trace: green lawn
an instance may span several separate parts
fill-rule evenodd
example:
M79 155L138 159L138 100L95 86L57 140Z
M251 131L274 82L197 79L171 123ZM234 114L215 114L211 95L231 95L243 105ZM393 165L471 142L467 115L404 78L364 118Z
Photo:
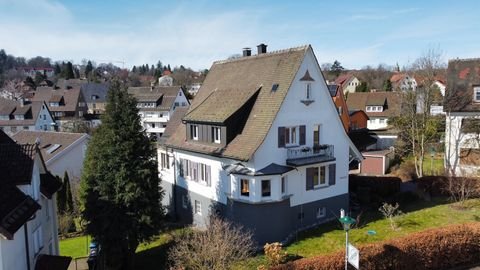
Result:
M432 158L430 154L428 152L425 156L425 158L423 163L424 175L443 175L444 171L444 159L443 154L437 154ZM409 161L413 162L414 158L412 156L405 158L404 162Z
M89 252L88 246L90 242L91 238L89 237L88 236L88 241L86 236L79 236L81 237L77 237L60 240L59 246L60 250L60 255L65 256L70 256L73 258L83 257L88 255L88 250Z
M390 239L406 235L410 233L424 230L429 228L474 221L480 221L480 199L468 200L466 209L459 209L445 199L435 198L431 202L417 201L413 202L408 205L401 205L401 209L405 214L398 220L399 230L393 231L390 227L389 222L382 217L378 211L374 210L363 215L361 219L361 227L350 230L350 242L355 245ZM290 256L299 257L309 257L336 251L344 248L345 234L338 222L332 222L311 230L298 234L298 240L286 248ZM165 265L167 252L172 242L173 235L181 230L173 230L160 235L148 244L139 246L137 252L136 269L160 269ZM60 251L62 255L77 257L86 255L86 237L78 237L60 241ZM265 264L264 256L259 255L239 265L236 269L254 269L261 264ZM370 230L374 230L377 234L373 236L366 234Z

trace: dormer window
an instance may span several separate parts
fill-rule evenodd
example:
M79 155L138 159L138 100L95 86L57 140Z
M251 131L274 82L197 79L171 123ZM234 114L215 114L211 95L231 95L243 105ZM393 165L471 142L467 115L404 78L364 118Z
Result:
M192 125L190 126L191 138L193 140L198 140L198 125Z
M214 143L220 143L221 141L221 128L219 127L212 127L212 139Z
M474 89L474 102L480 102L480 86L475 86Z

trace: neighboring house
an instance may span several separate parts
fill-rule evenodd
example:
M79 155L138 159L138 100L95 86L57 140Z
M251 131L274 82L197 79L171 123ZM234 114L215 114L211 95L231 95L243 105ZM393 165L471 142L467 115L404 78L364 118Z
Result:
M198 91L201 87L202 83L192 83L188 88L188 90L187 90L190 95L195 96L198 92Z
M399 116L401 112L401 94L394 92L362 92L360 93L350 93L347 100L347 105L350 110L363 110L369 118L367 124L367 128L371 130L388 129L388 118L395 116Z
M0 98L0 129L6 133L12 135L21 130L55 130L55 122L45 102L40 101L34 102L17 101Z
M18 143L23 144L30 144L37 143L48 170L54 175L57 175L63 177L66 171L69 175L70 180L78 184L83 168L83 162L90 135L83 133L48 132L40 131L20 131L11 137Z
M4 133L0 130L0 258L0 270L19 270L32 269L45 270L50 269L67 270L71 257L58 257L59 251L56 205L55 193L61 188L61 184L46 168L37 144L16 144Z
M80 90L84 100L87 106L87 114L93 115L97 120L99 117L99 115L103 114L105 111L107 93L109 88L109 83L93 83L89 82L91 83L86 83L81 86Z
M445 99L444 103L446 116L445 145L445 167L450 174L462 175L473 174L477 175L480 168L480 146L479 142L480 126L480 58L475 59L462 59L450 60L448 64L447 75L447 85Z
M49 109L52 113L60 130L65 129L62 127L66 122L78 120L84 120L84 116L88 111L85 99L80 90L81 85L70 86L68 85L64 88L59 88L58 84L53 87L38 87L32 100L35 101L43 101L47 104Z
M183 92L183 89L179 86L163 87L156 87L152 86L150 87L129 87L128 92L136 98L142 125L149 136L156 139L160 138L164 133L170 119L174 114L177 108L186 107L190 105Z
M391 164L394 158L394 151L391 149L384 149L386 150L371 151L361 152L365 159L361 163L360 170L360 174L369 175L385 175Z
M298 231L336 218L340 209L349 209L348 172L349 162L354 159L361 159L361 155L347 136L332 99L311 46L306 46L267 53L265 44L258 45L258 55L249 55L234 59L214 62L200 90L178 128L159 148L159 163L165 195L163 201L170 215L177 217L182 222L205 226L210 214L215 213L252 230L258 244L287 240Z
M335 80L335 84L340 86L343 88L343 92L344 94L348 93L352 93L355 92L357 86L361 83L359 79L352 74L342 74L336 79Z
M415 78L406 73L394 73L390 79L391 83L392 83L392 87L394 91L404 91L411 90L415 91L417 87L417 82Z
M335 105L338 114L341 120L345 130L347 133L350 129L350 117L344 95L341 86L337 85L328 85L328 89Z
M160 87L165 86L173 86L173 81L174 81L173 77L172 77L169 75L164 75L166 76L161 76L158 80L158 84Z
M31 78L35 78L37 72L48 77L49 78L53 76L54 76L54 69L50 67L17 67L19 68L14 68L18 71L23 72L21 73L25 76L30 76Z

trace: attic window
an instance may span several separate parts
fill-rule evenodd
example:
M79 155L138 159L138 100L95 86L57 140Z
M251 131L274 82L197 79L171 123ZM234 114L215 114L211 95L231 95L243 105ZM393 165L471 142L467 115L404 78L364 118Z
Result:
M272 88L271 90L274 92L277 91L277 90L279 86L279 84L274 84L273 83Z
M480 86L475 86L474 89L474 101L476 102L480 102Z
M54 145L50 147L47 151L48 154L51 154L59 148L62 146L59 144L54 144Z

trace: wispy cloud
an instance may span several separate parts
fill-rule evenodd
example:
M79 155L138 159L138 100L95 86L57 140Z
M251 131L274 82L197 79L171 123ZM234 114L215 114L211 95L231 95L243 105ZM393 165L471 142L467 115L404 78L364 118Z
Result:
M371 20L384 20L388 18L389 17L385 15L371 14L355 14L357 15L353 15L348 18L349 21L354 21Z

